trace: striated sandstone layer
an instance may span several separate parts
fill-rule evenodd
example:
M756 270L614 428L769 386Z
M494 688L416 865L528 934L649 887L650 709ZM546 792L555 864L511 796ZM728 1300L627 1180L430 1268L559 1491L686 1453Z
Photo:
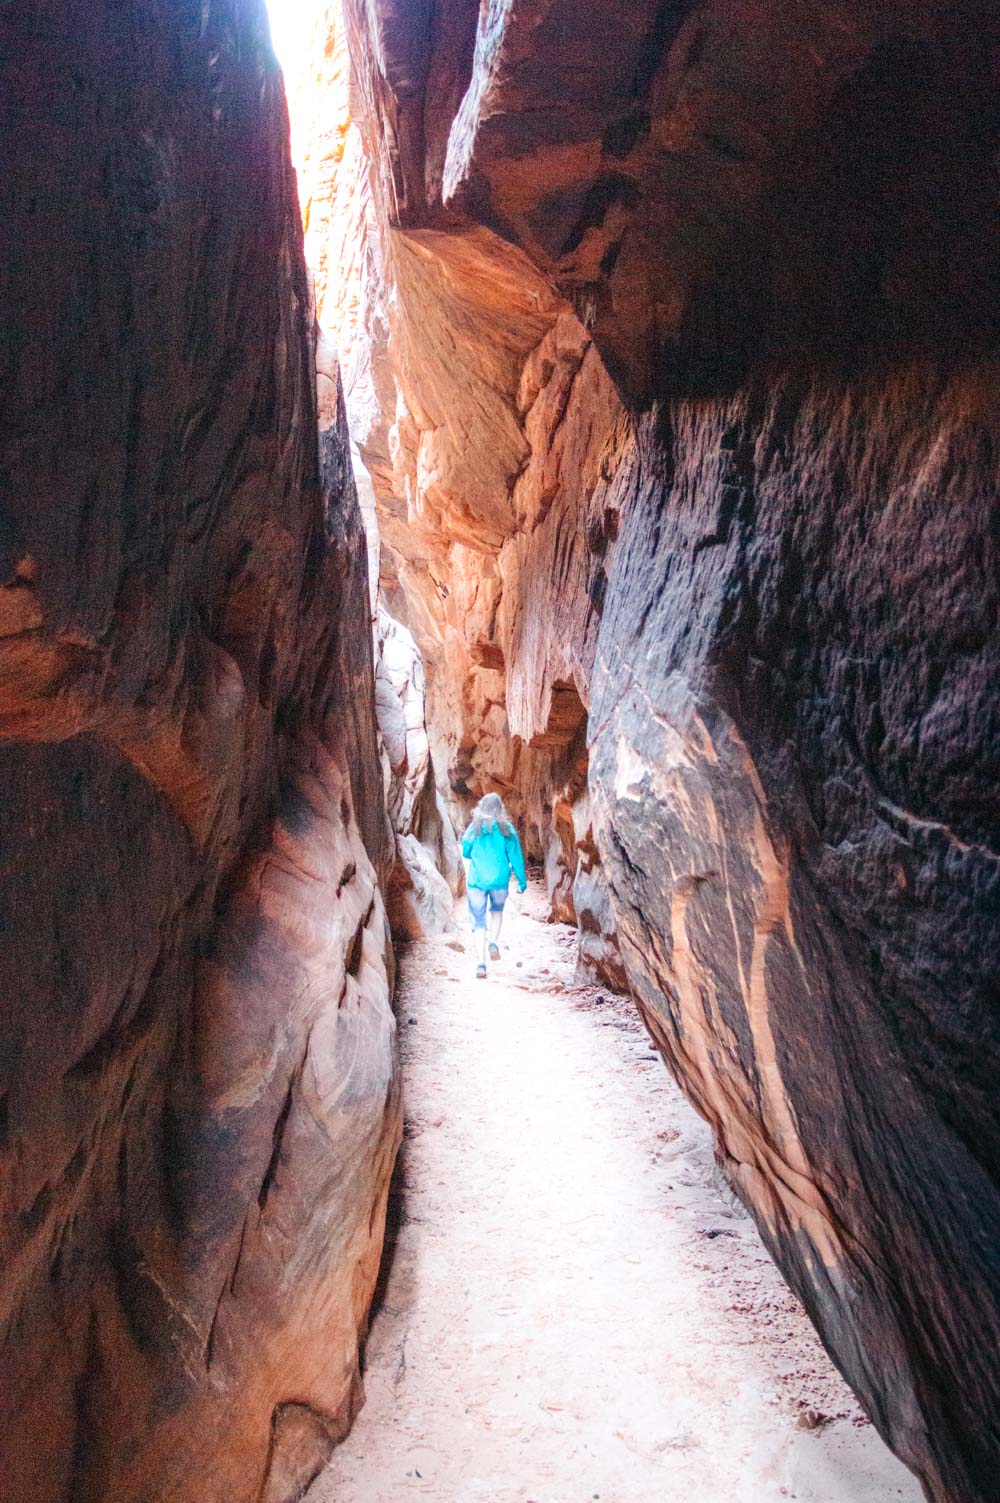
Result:
M386 922L378 884L390 860L377 749L364 540L337 403L317 448L311 320L281 86L259 0L141 0L4 7L0 28L4 206L0 540L0 990L4 998L0 1060L0 1495L5 1502L291 1503L323 1462L359 1403L358 1347L377 1268L399 1113Z
M426 656L430 747L457 803L498 785L531 823L557 912L576 915L592 958L624 975L663 1054L715 1132L718 1156L877 1427L939 1503L988 1503L1000 1463L1000 1224L996 933L1000 904L998 543L997 15L991 5L743 0L604 8L585 0L413 6L346 0L355 121L367 149L372 361L393 377L376 436L383 592Z

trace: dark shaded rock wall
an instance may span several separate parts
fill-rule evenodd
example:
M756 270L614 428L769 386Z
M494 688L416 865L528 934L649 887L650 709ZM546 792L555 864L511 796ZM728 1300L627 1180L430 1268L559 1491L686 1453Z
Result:
M364 544L341 424L317 448L311 325L281 86L258 0L41 3L0 12L3 228L0 547L0 992L3 1002L0 1078L0 1497L11 1503L109 1499L217 1503L297 1498L359 1402L357 1349L377 1266L398 1114L385 918L376 880L389 860L376 742Z
M984 815L996 739L996 629L976 630L995 608L996 556L987 534L989 510L952 495L923 444L909 445L909 404L891 422L881 379L851 387L788 379L779 396L768 386L754 423L752 394L697 414L677 407L671 448L652 415L641 430L634 503L623 526L618 581L609 591L591 697L595 823L629 977L652 1033L714 1130L721 1160L825 1339L885 1434L941 1498L988 1498L996 1438L981 1406L997 1381L996 994L997 855ZM988 410L968 405L967 373L936 389L926 431L939 452L978 451ZM706 548L721 490L707 476L727 473L738 432L753 445L744 498L752 512ZM923 799L905 776L908 745L931 786ZM928 387L918 372L901 389L914 404ZM663 511L665 487L690 504ZM811 505L799 502L806 474Z
M985 1503L994 1496L1000 1452L1000 1197L997 1182L998 689L997 12L987 5L711 3L607 8L559 0L482 8L472 57L418 13L383 12L377 47L362 6L347 4L359 122L370 158L397 395L386 535L398 604L428 658L430 728L459 797L497 783L542 823L556 905L579 905L591 850L601 877L587 937L612 919L621 962L655 1040L714 1130L722 1163L880 1430L940 1503ZM557 731L566 706L586 711L587 795L576 819L580 766ZM468 485L469 456L489 438L490 470ZM399 514L418 530L410 554ZM439 103L463 95L449 123Z

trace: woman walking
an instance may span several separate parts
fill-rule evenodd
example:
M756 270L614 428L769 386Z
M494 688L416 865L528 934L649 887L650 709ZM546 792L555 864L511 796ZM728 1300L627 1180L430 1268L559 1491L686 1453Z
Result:
M496 962L500 957L498 942L510 879L515 876L522 894L526 889L526 876L523 856L518 836L498 794L489 792L477 805L462 840L462 854L469 862L467 877L467 896L474 941L478 958L476 974L479 979L486 978L487 931L486 922L487 904L490 911L489 958Z

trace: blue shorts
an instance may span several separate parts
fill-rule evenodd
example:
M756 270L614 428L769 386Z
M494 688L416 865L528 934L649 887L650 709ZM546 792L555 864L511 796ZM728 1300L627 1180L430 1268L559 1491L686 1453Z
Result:
M487 900L491 910L495 912L503 910L508 894L508 888L495 889L488 891L470 888L467 891L468 907L473 930L486 928L486 920Z

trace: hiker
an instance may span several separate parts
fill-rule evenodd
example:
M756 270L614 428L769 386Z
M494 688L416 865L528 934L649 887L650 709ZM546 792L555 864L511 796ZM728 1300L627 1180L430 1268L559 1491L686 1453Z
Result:
M486 978L487 930L487 904L490 911L490 936L488 950L490 959L497 962L500 957L498 942L511 875L516 877L521 894L526 891L526 876L523 856L518 836L498 793L488 793L478 803L462 839L462 855L469 860L467 876L467 896L474 941L478 957L476 976L481 979Z

